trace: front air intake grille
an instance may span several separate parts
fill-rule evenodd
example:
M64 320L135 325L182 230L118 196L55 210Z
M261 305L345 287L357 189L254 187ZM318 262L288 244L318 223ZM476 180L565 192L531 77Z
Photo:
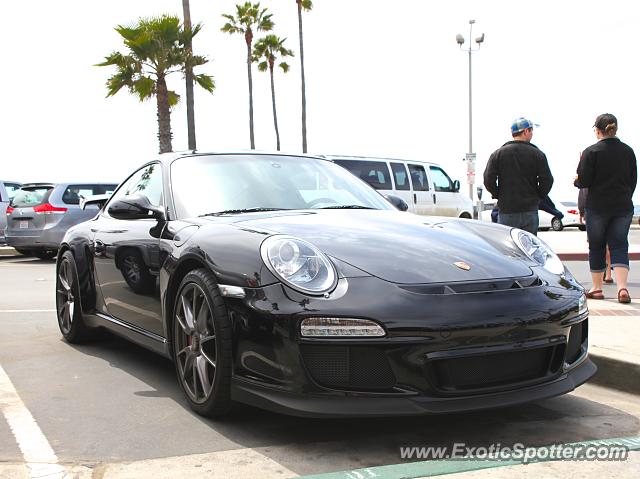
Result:
M447 392L469 392L475 390L498 388L536 380L555 374L561 366L562 357L560 349L556 346L541 348L456 358L433 360L431 364L432 376L437 389Z
M577 324L571 325L567 346L565 361L570 364L576 361L581 356L582 350L582 344L586 341L587 337L588 319L585 320Z
M379 391L392 389L396 382L395 376L388 362L384 351L374 346L351 346L301 345L302 356L307 369L315 381L319 384L326 387L340 389L367 390Z

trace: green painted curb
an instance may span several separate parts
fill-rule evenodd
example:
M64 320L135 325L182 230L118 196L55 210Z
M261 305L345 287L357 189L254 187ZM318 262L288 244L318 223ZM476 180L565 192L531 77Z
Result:
M500 460L456 459L452 460L437 460L405 463L344 471L305 476L300 479L412 479L479 470L491 468L524 464L521 460L510 459ZM562 446L572 447L583 446L626 446L630 452L640 450L640 437L628 437L626 438L619 438L585 441L563 444ZM545 462L553 461L558 459L534 459L528 460L528 463ZM534 448L538 451L549 450L549 446Z

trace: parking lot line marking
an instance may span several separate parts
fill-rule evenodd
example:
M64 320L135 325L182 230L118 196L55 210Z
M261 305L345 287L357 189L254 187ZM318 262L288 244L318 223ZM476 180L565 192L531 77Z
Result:
M56 310L54 309L14 309L12 310L8 309L6 310L0 310L0 313L43 313L56 312Z
M4 370L0 365L0 409L21 451L31 478L62 478L65 473L64 468L58 464L58 458L33 417L19 396L13 384Z

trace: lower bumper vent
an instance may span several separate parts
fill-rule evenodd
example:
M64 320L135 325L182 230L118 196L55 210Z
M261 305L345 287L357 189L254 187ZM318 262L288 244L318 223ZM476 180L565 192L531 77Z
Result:
M304 362L310 374L317 383L326 387L341 389L368 390L389 390L396 384L396 379L383 350L370 346L350 346L300 345Z

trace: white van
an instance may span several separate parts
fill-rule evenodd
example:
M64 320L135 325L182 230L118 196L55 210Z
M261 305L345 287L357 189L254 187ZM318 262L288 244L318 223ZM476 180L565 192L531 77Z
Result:
M449 176L441 166L429 162L382 158L328 155L324 155L325 158L332 160L369 184L382 194L393 194L403 199L409 207L408 211L418 214L456 217L463 218L472 218L473 206L471 199L459 192L460 184L458 180L452 181Z

